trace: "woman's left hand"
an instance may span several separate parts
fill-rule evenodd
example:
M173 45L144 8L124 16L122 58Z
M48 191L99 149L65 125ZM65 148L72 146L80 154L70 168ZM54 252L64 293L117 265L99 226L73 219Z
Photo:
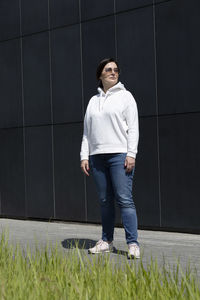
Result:
M125 164L124 165L126 169L126 172L131 172L135 166L135 158L127 156L125 160Z

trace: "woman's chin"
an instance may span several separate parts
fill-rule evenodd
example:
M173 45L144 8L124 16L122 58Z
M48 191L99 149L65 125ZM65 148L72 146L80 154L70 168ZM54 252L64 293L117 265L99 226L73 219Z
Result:
M114 86L117 82L116 78L115 80L110 80L109 83L111 86Z

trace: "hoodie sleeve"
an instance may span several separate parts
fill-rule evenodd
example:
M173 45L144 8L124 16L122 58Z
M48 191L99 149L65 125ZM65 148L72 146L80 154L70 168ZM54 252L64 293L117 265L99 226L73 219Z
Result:
M88 106L87 108L84 119L84 123L83 134L81 146L80 158L81 162L83 160L88 160L89 158L89 151L88 134Z
M139 138L139 133L138 114L137 105L135 100L130 92L128 92L128 104L125 111L125 117L128 128L127 148L127 156L134 157L132 158L136 158L138 142Z

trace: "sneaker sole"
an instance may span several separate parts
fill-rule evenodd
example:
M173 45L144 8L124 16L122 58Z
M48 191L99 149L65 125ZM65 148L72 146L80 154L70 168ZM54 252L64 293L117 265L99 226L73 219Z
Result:
M113 250L106 250L97 252L93 252L89 250L88 251L89 254L94 254L107 253L113 252Z

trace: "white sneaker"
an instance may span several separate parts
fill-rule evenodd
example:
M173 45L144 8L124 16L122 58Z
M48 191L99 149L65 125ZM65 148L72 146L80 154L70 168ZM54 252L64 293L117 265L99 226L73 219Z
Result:
M129 260L131 258L138 258L136 259L140 258L140 249L139 247L136 243L132 243L128 245L128 256Z
M92 254L96 254L106 252L112 252L113 250L113 242L109 243L105 241L101 240L99 240L93 248L89 248L88 251L88 253Z

